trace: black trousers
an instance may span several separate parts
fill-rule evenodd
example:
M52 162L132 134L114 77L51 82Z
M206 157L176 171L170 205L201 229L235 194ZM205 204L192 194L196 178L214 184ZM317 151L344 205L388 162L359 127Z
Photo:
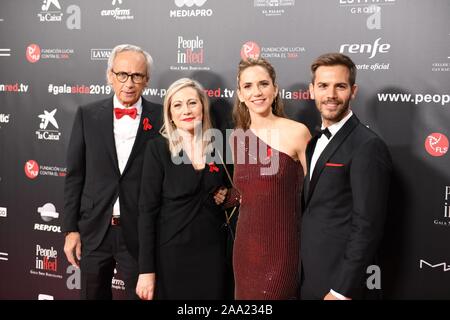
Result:
M135 292L138 275L138 264L135 258L131 256L126 247L121 228L120 226L110 226L100 246L96 250L84 254L83 250L80 263L81 275L81 299L86 300L112 300L112 279L114 275L114 270L117 262L117 267L125 283L125 290L126 298L130 300L139 299Z
M325 295L322 297L320 297L314 293L314 291L307 285L305 285L304 282L300 288L300 300L323 300L323 299Z
M322 296L318 296L315 292L314 288L313 288L309 285L309 281L305 281L304 267L303 269L302 264L302 263L300 260L299 265L299 296L300 300L321 300L324 298L325 294Z

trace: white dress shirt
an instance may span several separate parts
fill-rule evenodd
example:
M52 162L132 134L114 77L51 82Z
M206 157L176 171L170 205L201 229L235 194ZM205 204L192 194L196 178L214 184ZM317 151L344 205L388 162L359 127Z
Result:
M115 145L116 149L119 169L121 174L122 174L132 150L139 126L142 113L142 97L130 108L135 107L137 110L137 117L134 119L127 115L118 120L113 114L113 125ZM119 197L118 197L113 207L113 216L120 216L120 208ZM125 108L119 101L116 95L114 95L113 104L114 108Z
M331 136L329 139L323 133L321 136L317 141L311 160L311 163L309 175L310 179L312 179L312 175L316 164L318 159L328 144L333 138L336 134L353 114L351 110L350 111L343 119L342 119L338 122L328 127L329 132L330 130ZM322 124L321 128L322 130L325 128Z

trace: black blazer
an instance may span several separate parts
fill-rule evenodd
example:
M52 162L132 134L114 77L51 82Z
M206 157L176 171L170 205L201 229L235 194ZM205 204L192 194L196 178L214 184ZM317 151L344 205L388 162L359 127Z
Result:
M63 232L79 231L84 251L95 250L100 244L105 235L111 220L113 204L120 195L121 226L127 247L131 254L137 259L138 253L137 219L138 215L138 200L145 143L150 139L157 137L161 124L162 106L148 101L142 98L142 114L136 138L128 161L122 175L119 170L113 130L113 97L82 106L77 110L67 153L67 174L65 182ZM146 117L153 128L144 130L143 122Z
M386 214L392 162L387 146L377 135L365 126L353 115L336 134L324 150L316 163L311 181L308 174L305 180L303 199L303 210L301 226L301 243L302 291L305 297L323 298L332 289L348 298L363 298L366 290L366 268L375 262L376 253L382 236ZM308 144L306 152L308 171L309 173L312 155L317 139L317 135Z
M139 200L139 263L140 273L150 273L156 271L156 259L159 248L169 243L176 248L175 237L182 230L189 227L190 222L203 210L208 210L216 223L204 226L206 231L221 237L225 234L220 228L226 220L222 207L216 205L213 199L213 193L221 186L231 187L223 165L215 151L207 156L205 169L196 172L191 164L174 164L166 139L160 136L156 139L149 141L146 148L143 168L141 192ZM209 165L212 161L217 171L211 169ZM205 235L205 240L210 236ZM182 255L183 251L176 254ZM207 246L206 241L203 245Z

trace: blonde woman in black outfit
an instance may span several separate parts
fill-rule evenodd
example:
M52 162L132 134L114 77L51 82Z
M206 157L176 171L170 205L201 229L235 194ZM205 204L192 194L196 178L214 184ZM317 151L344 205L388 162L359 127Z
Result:
M139 263L140 273L136 292L141 299L225 299L227 281L226 272L226 234L222 228L226 217L214 196L220 190L223 199L225 192L221 187L227 184L227 176L223 165L215 158L209 135L211 127L208 101L203 89L199 83L190 79L184 78L176 81L169 87L164 103L164 125L161 131L162 137L148 143L144 160L139 208Z

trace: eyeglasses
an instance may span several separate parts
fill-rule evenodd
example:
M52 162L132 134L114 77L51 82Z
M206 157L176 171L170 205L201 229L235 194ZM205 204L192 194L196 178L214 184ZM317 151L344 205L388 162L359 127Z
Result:
M143 83L145 79L147 76L143 74L138 73L134 73L130 74L125 72L114 72L112 69L111 72L115 74L116 77L119 82L124 83L128 80L129 77L131 77L133 83L138 84Z

